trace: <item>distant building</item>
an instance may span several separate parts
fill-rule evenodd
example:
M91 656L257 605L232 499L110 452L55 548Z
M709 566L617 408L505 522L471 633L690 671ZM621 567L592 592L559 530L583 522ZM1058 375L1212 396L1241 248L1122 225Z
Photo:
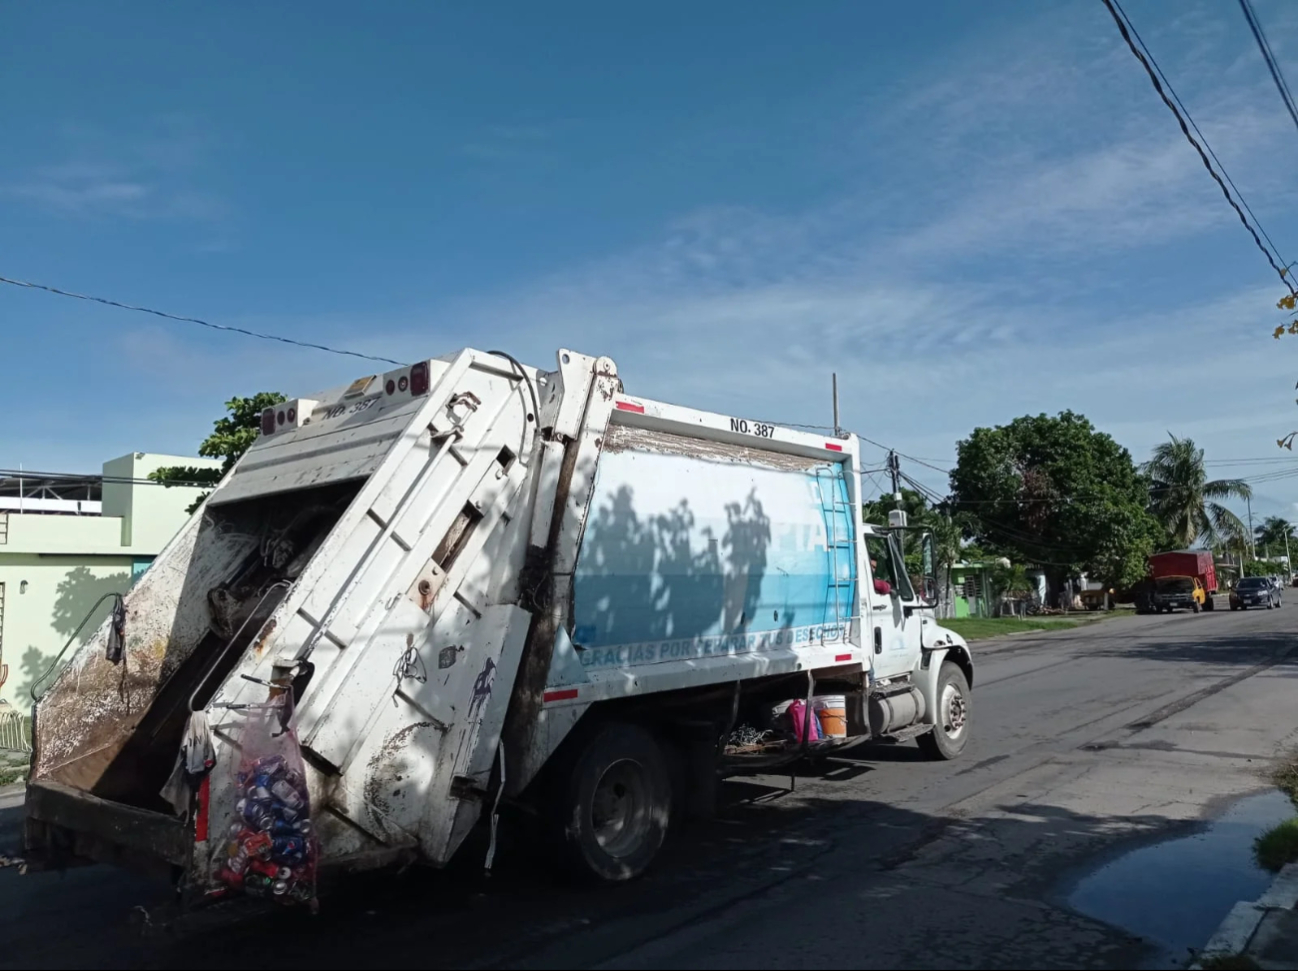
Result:
M187 520L186 509L203 491L192 487L167 488L146 479L150 471L173 465L220 468L219 460L136 453L104 463L102 476L24 474L0 479L0 671L8 674L0 688L0 698L25 711L30 705L29 689L85 619L78 643L93 633L111 609L105 601L87 621L87 614L104 594L125 592Z
M953 617L994 617L996 607L993 574L999 563L993 560L960 561L951 567L951 584L953 591Z

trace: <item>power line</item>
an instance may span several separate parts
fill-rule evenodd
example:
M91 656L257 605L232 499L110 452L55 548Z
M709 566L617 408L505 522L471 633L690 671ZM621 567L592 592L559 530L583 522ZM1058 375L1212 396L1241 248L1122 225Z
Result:
M1235 466L1242 465L1298 463L1298 458L1292 457L1257 457L1253 458L1205 460L1204 466Z
M1159 75L1172 98L1178 106L1233 192L1281 263L1287 267L1288 263L1253 211L1193 118L1190 112L1175 90L1167 76L1134 25L1128 17L1127 22L1135 39L1148 57L1150 62Z
M57 295L101 304L115 308L153 315L170 320L195 324L206 328L299 347L318 350L334 354L401 366L407 363L392 359L295 339L278 335L263 333L240 327L215 323L198 318L174 314L146 307L128 304L107 298L79 293L43 284L0 276L0 283L28 289L40 290Z
M887 452L894 452L899 456L917 464L938 472L949 475L951 470L934 465L924 460L900 451L869 438L859 433L856 433L858 438L878 448Z
M1294 123L1298 127L1298 111L1282 72L1266 38L1265 34L1249 0L1239 0L1241 8L1278 91Z
M1167 92L1159 74L1151 64L1146 48L1142 51L1143 43L1139 47L1133 37L1127 16L1115 0L1101 0L1112 16L1127 46L1145 70L1159 96L1177 120L1184 136L1196 151L1203 165L1222 191L1224 197L1269 263L1292 294L1298 295L1298 291L1289 280L1285 269L1276 262L1276 258L1263 242L1210 160L1203 147L1192 133L1185 116Z

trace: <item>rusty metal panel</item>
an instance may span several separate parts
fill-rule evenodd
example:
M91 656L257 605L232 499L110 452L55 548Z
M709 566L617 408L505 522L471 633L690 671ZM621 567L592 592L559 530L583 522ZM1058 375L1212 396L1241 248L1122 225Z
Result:
M29 818L51 826L94 837L110 846L158 857L177 866L185 866L189 861L193 844L191 831L183 820L101 799L72 787L49 781L30 783L27 793L26 811Z

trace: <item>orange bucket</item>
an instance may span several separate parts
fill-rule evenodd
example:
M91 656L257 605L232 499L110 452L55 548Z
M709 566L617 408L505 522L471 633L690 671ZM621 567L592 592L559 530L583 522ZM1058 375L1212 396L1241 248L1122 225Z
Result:
M846 738L848 725L847 718L846 697L839 695L831 696L816 696L813 700L813 708L817 716L822 736L826 738Z

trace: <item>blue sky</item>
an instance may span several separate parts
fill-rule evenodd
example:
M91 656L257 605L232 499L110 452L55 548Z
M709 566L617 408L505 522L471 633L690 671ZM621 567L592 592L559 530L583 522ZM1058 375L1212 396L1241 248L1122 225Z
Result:
M1272 342L1278 285L1126 49L1100 1L1018 3L339 4L107 5L49 2L8 7L0 55L0 274L407 360L468 346L498 346L545 367L560 345L615 358L630 392L773 421L828 422L830 371L839 371L845 424L941 467L973 426L1066 407L1083 412L1142 458L1170 431L1195 438L1214 462L1279 457L1274 439L1297 426L1298 339ZM273 388L300 395L357 375L365 365L25 291L0 287L0 398L11 418L0 437L0 466L83 471L126 451L192 452L229 396ZM1126 9L1281 251L1298 259L1298 140L1234 3L1128 0ZM1278 57L1298 83L1298 8L1257 2ZM1255 512L1298 513L1285 479L1259 483ZM1213 465L1218 474L1259 474L1276 464ZM920 478L942 488L941 474L911 465Z

